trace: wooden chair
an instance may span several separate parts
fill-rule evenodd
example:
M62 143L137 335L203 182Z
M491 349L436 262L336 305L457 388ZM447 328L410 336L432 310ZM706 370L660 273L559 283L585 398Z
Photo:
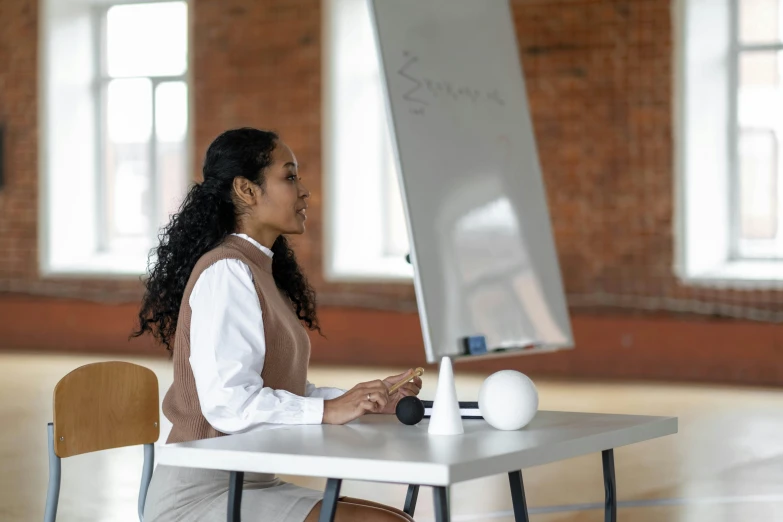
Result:
M154 463L154 443L159 439L159 399L157 378L152 371L139 365L123 362L101 362L79 367L62 378L55 387L53 397L53 422L48 424L49 470L49 481L44 522L55 522L60 490L61 458L97 451L134 445L144 445L144 463L138 502L139 521L143 521L143 511Z

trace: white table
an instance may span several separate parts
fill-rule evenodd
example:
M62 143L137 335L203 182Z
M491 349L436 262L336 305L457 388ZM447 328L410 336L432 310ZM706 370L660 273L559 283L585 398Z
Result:
M482 420L464 420L465 434L460 436L434 436L427 433L427 419L416 426L405 426L391 415L370 415L346 425L286 426L264 431L168 445L159 448L158 463L165 465L214 469L231 471L228 512L228 522L239 521L243 472L261 472L304 476L323 477L328 479L321 511L320 522L333 520L342 480L357 480L409 484L405 511L413 515L420 485L432 486L437 522L449 522L448 487L455 483L503 473L509 474L515 517L518 522L528 520L521 469L596 452L602 452L605 487L606 521L615 522L617 507L613 449L619 447L677 433L677 418L545 411L540 411L529 425L518 431L497 431Z

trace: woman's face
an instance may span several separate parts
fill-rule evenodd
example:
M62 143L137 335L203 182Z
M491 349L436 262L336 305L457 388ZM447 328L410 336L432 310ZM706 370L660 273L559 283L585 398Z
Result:
M274 234L273 242L279 234L302 234L305 230L307 199L310 194L306 187L301 183L301 179L298 174L298 167L296 159L289 147L280 140L271 154L272 164L265 169L265 179L263 190L256 197L256 204L252 207L253 220L258 227L265 230L265 236Z

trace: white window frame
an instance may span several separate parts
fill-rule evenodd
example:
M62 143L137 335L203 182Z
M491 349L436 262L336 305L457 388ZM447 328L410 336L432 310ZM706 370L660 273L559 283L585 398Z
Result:
M737 174L737 91L738 85L737 0L677 0L675 7L675 70L674 81L675 103L674 127L676 211L675 218L675 273L686 284L724 288L783 288L783 259L744 259L738 257Z
M730 255L733 260L751 260L783 262L783 256L778 253L772 255L764 254L751 254L747 252L755 246L760 247L762 242L770 242L774 240L742 240L740 233L741 227L740 204L740 170L738 150L740 137L739 116L739 104L738 100L740 73L740 59L743 54L768 51L778 52L783 51L783 41L773 44L742 44L740 40L739 29L740 18L739 7L740 0L731 0L732 17L732 26L730 32L732 40L732 50L730 60L732 88L735 94L731 99L730 130L733 134L731 139L733 144L731 162L732 190L732 227L731 231L732 239ZM778 225L783 227L783 210L779 202L778 215ZM769 248L757 248L763 252Z
M345 16L363 16L346 10L367 8L365 0L326 0L323 7L323 97L322 127L324 231L323 236L324 276L327 281L342 282L411 282L414 271L403 255L390 254L389 229L399 223L391 223L393 203L386 189L395 182L396 170L394 152L384 138L386 132L390 132L383 95L380 71L351 72L346 62L350 60L348 39L361 39L362 50L376 52L374 36L367 38L366 26L359 37L357 25L347 21ZM372 103L360 107L351 103L352 98L346 94L354 81L367 81L367 74L377 77L377 88ZM350 151L350 144L365 140L369 147ZM361 121L373 122L360 130L349 122ZM371 26L368 10L367 23Z
M100 170L104 165L104 153L107 147L107 133L105 127L107 108L107 92L109 83L117 78L110 77L107 71L108 67L106 37L106 24L108 11L115 6L138 4L165 3L180 1L187 5L187 0L131 0L129 1L116 1L97 7L94 13L94 28L98 44L94 48L94 58L98 75L95 94L96 112L96 127L103 130L98 133L97 162L99 174L96 178L98 194L104 196L96 198L98 222L98 239L97 248L99 252L110 252L110 233L106 226L108 221L106 180L106 175L100 175ZM183 82L189 87L188 76L189 66L183 74L171 76L123 76L121 80L145 79L150 81L152 93L151 102L151 131L149 149L149 164L151 179L150 188L150 196L152 204L152 218L148 234L153 241L157 236L159 228L159 219L162 213L160 193L161 176L158 170L156 106L156 89L161 83L172 82Z
M39 43L41 59L39 65L39 213L39 272L42 277L115 278L136 279L147 272L149 249L130 252L116 252L108 249L104 202L105 194L102 155L105 148L103 123L105 88L109 80L102 58L105 51L105 32L102 27L106 13L113 6L135 4L166 3L173 0L43 0L41 8ZM188 123L185 141L185 187L191 183L193 147L192 117L193 109L191 53L188 51L188 66L185 75L170 77L149 77L155 87L158 83L168 81L184 81L188 87ZM59 255L63 247L54 247L52 241L63 242L62 231L79 230L67 238L76 242L78 255ZM74 177L74 196L64 204L56 186L65 177ZM59 91L67 91L79 101L79 110L70 110L60 98ZM65 167L57 160L67 154L66 149L79 151L71 155L76 162ZM61 45L72 43L77 55L69 54L69 61L60 51ZM151 167L155 166L154 93L153 89L153 126ZM154 221L150 236L153 248L157 241L158 223ZM153 193L160 189L153 169ZM79 64L76 73L67 69L71 63ZM63 208L66 204L76 210L70 212ZM192 47L188 30L188 50ZM79 131L67 132L74 125ZM190 12L189 0L182 0L187 5Z

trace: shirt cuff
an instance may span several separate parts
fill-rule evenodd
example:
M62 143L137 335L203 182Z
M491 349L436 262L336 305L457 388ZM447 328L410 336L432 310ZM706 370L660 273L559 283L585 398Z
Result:
M323 398L328 399L335 399L343 395L348 391L346 390L335 388L329 388L325 397Z
M308 397L304 399L302 424L321 424L323 420L324 406L324 399L316 397Z

